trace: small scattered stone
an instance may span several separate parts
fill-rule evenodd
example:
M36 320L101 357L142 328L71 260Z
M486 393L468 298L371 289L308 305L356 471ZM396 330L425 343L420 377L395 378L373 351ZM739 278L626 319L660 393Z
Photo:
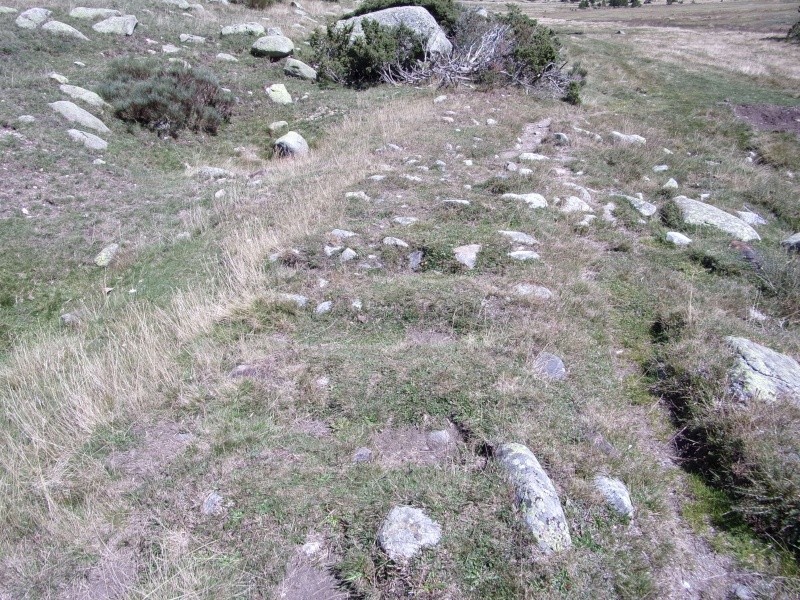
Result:
M364 463L372 461L372 450L366 447L360 447L353 453L352 460L353 463Z
M352 231L340 229L337 228L330 231L328 235L333 238L340 240L346 239L357 236L358 234Z
M653 167L652 172L657 173L664 172L669 170L669 165L665 165L661 164L663 165L658 165Z
M666 235L666 241L667 241L677 246L685 246L691 244L692 240L683 234L678 232L668 232Z
M80 325L82 321L80 310L75 312L71 312L60 315L60 322L62 326L71 327L76 327Z
M561 146L566 146L570 144L570 140L567 134L561 132L557 132L553 134L553 138L556 145Z
M341 252L344 248L341 246L334 246L326 245L323 250L326 256L329 257L333 256Z
M467 206L471 204L468 200L460 199L449 198L447 199L442 200L443 203L449 204L453 204Z
M569 196L560 204L559 209L562 213L588 212L589 213L594 212L592 208L583 200L575 196Z
M273 145L276 155L280 157L299 157L309 154L309 147L305 139L298 133L294 131L290 131L276 140Z
M103 133L110 133L109 128L99 119L94 116L90 113L71 102L67 101L58 101L48 105L68 120Z
M30 115L22 115L17 118L18 123L29 124L34 123L36 119L35 118L34 116Z
M306 80L311 81L315 81L317 78L317 71L303 62L292 58L287 58L284 67L284 74Z
M624 483L618 479L611 478L603 476L597 476L594 481L596 489L601 492L612 509L622 516L633 517L634 510L628 490Z
M394 237L385 237L383 240L383 244L389 246L394 246L403 248L407 248L409 247L408 243L401 239Z
M9 7L4 6L0 6L0 14L14 14L18 12L17 9Z
M525 162L533 162L546 161L550 158L542 154L526 152L519 155L518 159Z
M517 295L524 296L533 296L542 300L550 300L553 296L553 292L546 287L534 284L521 283L514 286L514 291Z
M514 242L527 245L535 245L539 242L532 236L522 232L501 230L497 232L509 238Z
M426 442L429 449L435 451L444 449L452 443L450 432L445 429L444 430L440 430L429 432L426 437Z
M274 121L269 124L269 132L273 135L282 131L285 129L288 129L289 125L286 121Z
M423 261L424 255L423 251L417 250L418 251L411 252L408 256L409 266L410 270L415 271L420 270Z
M220 514L223 510L223 497L215 492L211 492L205 499L202 505L201 510L202 514L207 516Z
M415 217L396 216L392 220L394 222L404 226L411 225L419 220Z
M562 380L566 378L567 372L564 364L561 358L553 354L545 352L540 353L535 362L535 369L542 375L553 380Z
M214 198L216 199L220 199L226 196L226 191L225 189L221 189L216 192L215 191Z
M433 102L436 104L441 103L447 100L447 95L441 95L434 98Z
M679 188L679 184L678 183L674 178L670 178L662 187L662 189L667 190L675 190Z
M223 61L226 62L238 62L238 58L230 54L226 53L218 53L216 56L217 60Z
M51 73L48 77L53 80L59 83L60 84L64 84L68 83L69 79L64 76L60 74L56 73Z
M471 270L475 267L477 260L477 256L481 249L481 245L477 244L470 244L457 247L453 249L456 260Z
M333 305L333 301L324 301L316 306L315 311L316 314L324 314L331 311Z
M657 212L658 208L656 205L637 197L620 194L612 194L612 197L622 198L628 201L634 209L638 211L642 216L649 217L653 216Z
M120 248L119 244L114 243L103 248L99 254L95 257L94 262L97 266L104 267L108 266L114 259L118 253Z
M739 218L749 225L753 226L760 225L766 225L767 221L759 215L755 213L748 211L736 211Z
M356 191L354 192L348 192L345 194L345 198L351 200L356 200L365 202L369 202L371 199L365 192L361 191Z
M340 262L348 262L358 258L358 254L354 250L350 248L345 248L345 250L341 253L340 258Z
M235 177L233 173L225 169L217 167L207 166L202 166L193 172L194 176L201 179L217 179L230 178Z
M189 34L180 34L179 38L181 43L200 44L206 44L206 39L205 37Z
M390 559L396 562L406 562L425 548L437 545L441 538L441 526L426 515L422 510L408 506L397 506L390 511L380 528L377 536L379 543Z
M763 323L769 319L769 317L760 311L753 307L750 307L748 313L748 317L752 320Z
M302 295L289 293L281 294L281 298L286 301L296 304L300 309L306 306L308 302L308 298Z
M182 50L178 47L171 44L164 44L166 45L162 45L162 53L170 54L179 52Z

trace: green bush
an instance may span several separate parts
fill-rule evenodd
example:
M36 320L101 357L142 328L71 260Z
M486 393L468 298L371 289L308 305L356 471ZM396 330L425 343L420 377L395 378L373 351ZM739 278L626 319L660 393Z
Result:
M125 59L112 64L104 83L100 84L99 92L113 107L116 116L123 120L137 123L158 133L177 137L178 132L184 129L215 134L222 123L229 121L234 100L221 89L215 76L207 70L174 65L164 66L153 60Z
M436 20L449 36L453 33L457 19L462 11L461 7L452 0L366 0L357 8L342 18L347 18L362 15L384 9L405 6L420 6L426 9Z
M795 43L800 43L800 21L797 21L789 31L787 35L788 41Z
M283 0L231 0L232 3L237 4L243 4L252 9L264 9L279 3Z
M498 18L499 22L510 27L513 37L513 42L510 57L513 64L508 66L512 68L518 78L532 81L537 79L547 70L555 66L558 56L560 45L552 29L538 25L537 21L523 14L517 5L508 5L509 10L506 14Z
M332 81L357 88L363 88L379 83L388 69L399 68L410 69L416 61L424 58L424 42L415 33L405 26L394 28L383 26L374 21L366 20L361 23L364 35L351 40L352 26L344 27L329 25L325 33L318 31L313 33L309 40L314 56L314 61L321 76Z

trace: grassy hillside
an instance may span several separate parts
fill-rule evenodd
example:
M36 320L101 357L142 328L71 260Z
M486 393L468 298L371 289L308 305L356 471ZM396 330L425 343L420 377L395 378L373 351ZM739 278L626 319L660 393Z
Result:
M354 5L311 1L256 10L211 2L195 8L134 0L110 5L140 20L133 36L104 36L68 14L73 4L50 4L51 17L78 28L90 41L72 40L14 25L26 3L11 2L18 13L0 14L0 459L0 598L728 598L793 598L800 594L797 540L782 516L797 503L797 397L764 403L731 397L729 374L735 360L725 336L744 337L791 356L800 356L798 266L780 242L800 229L800 142L796 133L759 130L738 116L759 106L798 107L800 49L777 39L796 19L796 2L723 2L574 12L559 3L525 3L523 10L556 30L566 59L589 71L580 106L513 88L376 87L362 91L286 77L282 63L248 54L255 35L220 36L221 26L248 21L279 28L295 42L297 58L312 61L304 38ZM215 134L185 132L165 137L81 103L109 127L107 151L90 151L65 133L73 127L47 104L68 99L51 73L87 89L101 90L114 58L179 59L209 69L235 100L230 120ZM539 551L496 453L508 441L528 445L552 480L571 534L572 548L548 556ZM382 521L397 504L420 508L441 526L442 540L405 563L390 560L377 537ZM682 223L670 199L681 194L729 211L752 211L766 220L745 249L719 230ZM282 120L308 140L311 152L298 160L273 158L271 123ZM620 479L630 492L634 516L617 515L593 483L599 474ZM284 82L295 103L272 104L263 88ZM454 248L480 245L473 269L458 261ZM109 243L121 246L110 266L98 267L93 260ZM624 198L639 193L658 210L645 217ZM542 194L550 206L536 209L509 194ZM564 378L546 377L550 355L563 360ZM611 131L644 136L643 145L620 145ZM196 176L205 165L230 171L217 181ZM685 248L665 241L671 230L693 239ZM183 33L206 37L203 44L181 43ZM513 251L534 251L539 259L514 260ZM593 212L566 210L573 196ZM524 232L535 239L515 242L504 231ZM547 158L527 162L518 156L527 150Z

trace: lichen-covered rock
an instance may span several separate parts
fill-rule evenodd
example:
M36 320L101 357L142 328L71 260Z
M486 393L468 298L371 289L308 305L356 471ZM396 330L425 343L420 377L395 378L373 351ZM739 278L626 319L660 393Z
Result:
M265 89L267 95L271 101L277 104L292 104L292 98L284 84L277 83L269 86Z
M611 196L625 199L629 204L643 216L647 217L651 217L657 212L658 208L657 206L641 198L620 194L611 194Z
M634 510L627 487L621 480L604 476L597 476L594 481L596 489L602 493L610 507L620 515L629 517L633 516Z
M119 245L115 243L109 245L102 249L100 253L95 257L94 261L97 266L104 267L108 266L114 259L118 253L119 249Z
M374 21L385 27L398 27L402 25L407 27L422 37L426 42L426 51L431 54L436 54L448 57L452 51L452 45L445 33L430 13L424 8L420 6L402 6L377 11L343 20L337 21L336 27L341 28L352 25L351 40L364 35L362 24L365 20Z
M294 44L290 38L280 35L269 35L260 38L255 42L251 48L251 53L255 56L259 57L278 58L283 58L291 55L294 51Z
M51 15L51 11L43 8L34 7L22 12L15 21L15 23L18 27L26 29L35 29L47 21Z
M264 28L260 23L252 22L243 23L225 26L221 27L221 36L240 35L256 35L263 36L265 32Z
M611 135L614 142L621 145L646 145L646 138L639 135L633 134L623 134L616 131L612 131Z
M535 370L542 376L548 379L555 380L564 380L567 376L567 371L562 359L556 355L546 352L541 352L534 363Z
M390 559L396 562L406 562L414 556L424 548L437 545L441 538L441 526L426 515L422 510L409 506L396 506L389 513L382 524L378 533L378 541Z
M517 194L515 193L504 193L501 197L505 199L516 200L522 201L532 208L546 208L548 205L546 198L540 194L536 193Z
M477 244L470 244L457 247L453 249L456 260L471 270L475 267L477 260L477 256L481 249L481 245Z
M87 111L68 101L58 101L50 104L51 108L68 120L103 133L109 133L110 129L99 119Z
M800 364L793 358L751 341L745 338L729 337L725 339L738 355L737 361L729 374L735 391L743 396L768 401L773 401L782 395L800 405Z
M740 219L714 206L683 196L678 196L672 200L680 210L683 221L687 224L711 226L732 236L742 241L761 240L759 234L749 225Z
M110 17L93 25L91 28L99 33L129 36L133 34L134 30L138 23L138 21L134 15L125 15L121 16Z
M107 103L96 93L81 87L65 84L60 85L60 90L67 95L73 98L78 99L93 107L100 108L106 108L111 106Z
M532 452L525 445L517 443L502 444L497 450L496 455L499 462L506 471L515 490L516 498L523 515L523 519L535 538L539 549L546 553L561 551L571 547L571 538L568 527L558 495L550 479Z

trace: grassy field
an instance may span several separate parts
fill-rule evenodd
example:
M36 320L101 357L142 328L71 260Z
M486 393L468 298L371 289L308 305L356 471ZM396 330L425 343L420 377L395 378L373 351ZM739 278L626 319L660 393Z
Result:
M133 0L113 7L138 16L134 36L108 39L67 14L72 4L48 4L54 17L81 29L92 41L74 42L16 28L13 14L0 14L0 403L0 598L727 598L738 591L759 598L796 598L800 592L798 548L745 509L734 485L685 455L686 431L725 432L744 457L738 465L746 476L753 456L795 482L798 419L792 402L709 411L727 393L725 373L733 360L722 339L739 335L799 357L800 276L779 242L800 229L800 141L792 134L753 130L733 113L738 105L799 105L800 50L777 39L798 18L797 3L729 1L582 12L556 2L521 5L559 33L565 59L589 71L580 107L513 89L376 87L362 92L284 77L281 65L248 55L252 37L220 38L221 25L251 21L282 27L307 59L306 36L351 5L301 1L306 16L284 3L260 11L213 3L186 13L174 6ZM53 71L90 90L101 85L112 57L177 57L211 70L236 99L232 117L216 136L187 133L165 139L102 111L109 149L99 154L70 143L65 121L46 105L62 98ZM505 441L529 445L554 482L572 535L573 548L548 557L537 551L493 451ZM661 187L672 176L681 193L731 211L751 209L767 219L754 246L763 261L755 270L725 235L708 228L679 225L695 242L683 249L663 241L672 224L668 211L646 219L615 194L640 194L663 209L672 195ZM376 539L383 517L398 503L421 507L442 526L442 542L404 565L390 561ZM548 120L542 155L527 177L504 167L527 126ZM269 123L280 119L307 138L312 153L297 161L271 158ZM636 511L631 519L615 514L592 484L598 474L624 480ZM505 229L532 234L540 261L514 262ZM598 219L561 211L551 200L579 194L582 187ZM548 381L538 367L547 353L562 357L568 376ZM283 81L296 101L287 107L271 103L262 89ZM453 247L481 244L474 270L454 259ZM503 193L542 193L552 206L535 210ZM222 182L187 176L205 164L233 172ZM97 267L92 259L111 242L122 250L110 267ZM615 146L610 131L645 136L645 146ZM452 443L434 452L425 434L449 430ZM341 242L359 255L348 263L323 250ZM547 287L551 298L521 294L519 285ZM181 33L207 36L205 45L180 44ZM412 249L425 253L419 270L408 267ZM351 459L360 446L373 450L369 463ZM688 418L672 400L697 402ZM615 203L614 222L601 218L607 202ZM78 325L63 326L63 313L78 314ZM402 239L409 248L385 245L386 236ZM239 62L218 61L217 52L234 53ZM177 55L160 52L167 43L181 46ZM555 132L567 133L569 145L555 144ZM340 242L334 227L357 233ZM309 302L301 307L287 294L302 294Z

